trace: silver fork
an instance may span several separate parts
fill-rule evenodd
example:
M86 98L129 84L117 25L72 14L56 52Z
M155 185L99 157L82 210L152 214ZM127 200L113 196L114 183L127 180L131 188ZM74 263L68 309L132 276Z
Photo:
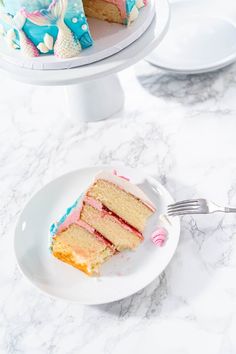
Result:
M206 214L218 212L229 213L236 213L236 208L226 207L222 207L212 202L205 199L187 199L189 200L185 200L169 205L167 209L167 214L170 216L176 216L192 214Z

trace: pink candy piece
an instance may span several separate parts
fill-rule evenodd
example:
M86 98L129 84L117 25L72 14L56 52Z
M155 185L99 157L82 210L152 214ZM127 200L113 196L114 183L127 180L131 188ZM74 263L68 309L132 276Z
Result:
M130 179L124 176L120 175L117 174L117 170L114 169L113 172L113 174L117 176L118 177L122 178L127 181L130 181Z
M157 230L154 231L151 236L152 242L156 245L160 247L162 247L164 244L166 240L167 236L168 233L167 233L166 229L159 227L158 226Z

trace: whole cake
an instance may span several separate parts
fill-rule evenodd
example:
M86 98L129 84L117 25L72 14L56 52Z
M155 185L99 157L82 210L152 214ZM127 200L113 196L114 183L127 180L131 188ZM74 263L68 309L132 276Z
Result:
M128 25L136 19L138 15L139 9L145 5L147 0L0 0L0 33L5 39L9 46L14 49L21 50L22 54L29 57L36 57L42 54L53 54L59 58L68 58L78 56L81 50L91 46L93 42L90 32L86 16L93 17L101 20Z
M148 218L154 213L155 209L152 203L147 197L141 189L122 176L117 176L116 172L103 171L97 175L94 182L84 194L69 208L64 216L56 223L51 226L51 250L54 256L63 261L66 262L90 275L94 273L98 273L101 266L104 262L117 252L125 250L134 250L143 240L143 234Z

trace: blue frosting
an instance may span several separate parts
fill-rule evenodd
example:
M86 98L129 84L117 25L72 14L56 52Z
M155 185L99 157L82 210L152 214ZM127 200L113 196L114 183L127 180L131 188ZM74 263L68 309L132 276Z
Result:
M19 9L23 7L25 8L30 12L36 11L40 9L47 9L49 6L51 2L51 0L3 0L6 11L11 14L14 15L18 12Z
M27 36L36 46L41 42L43 42L45 34L47 33L53 37L55 43L55 40L57 36L58 31L56 26L37 26L33 24L28 20L26 20L25 24L23 28L23 29ZM50 52L53 53L53 51Z
M133 8L136 3L136 0L126 0L126 11L128 15L129 15Z
M49 6L51 4L52 0L5 0L5 8L7 12L13 15L17 13L20 8L24 7L30 12L31 12L39 10L44 9L46 10ZM69 0L68 5L67 14L72 15L72 16L76 14L76 11L83 11L82 1L80 0L72 0L74 1ZM126 6L127 14L130 14L131 11L136 2L136 0L126 0Z

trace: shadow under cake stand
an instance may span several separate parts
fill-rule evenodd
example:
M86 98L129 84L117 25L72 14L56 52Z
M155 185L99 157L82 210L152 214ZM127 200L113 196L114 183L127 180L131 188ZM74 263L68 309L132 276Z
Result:
M79 58L80 62L78 67L69 68L67 63L67 69L58 68L62 63L59 61L55 63L54 69L48 69L50 62L42 68L38 69L40 61L35 61L32 63L37 63L36 67L31 67L29 62L23 65L20 58L16 63L16 57L8 49L4 52L5 46L0 48L0 69L10 77L18 81L35 85L50 86L65 86L65 92L67 104L67 111L71 120L85 122L102 120L110 117L122 109L124 104L124 94L117 73L127 68L142 59L158 46L165 34L168 28L170 17L169 5L167 0L151 0L153 3L153 11L155 11L155 17L152 13L151 23L145 31L139 38L135 40L135 36L131 37L134 41L129 45L123 41L120 47L116 43L116 48L113 48L116 53L110 56L86 65L81 65L83 62L83 57ZM51 55L49 60L55 60ZM47 59L38 59L42 61ZM123 44L124 49L121 49Z

